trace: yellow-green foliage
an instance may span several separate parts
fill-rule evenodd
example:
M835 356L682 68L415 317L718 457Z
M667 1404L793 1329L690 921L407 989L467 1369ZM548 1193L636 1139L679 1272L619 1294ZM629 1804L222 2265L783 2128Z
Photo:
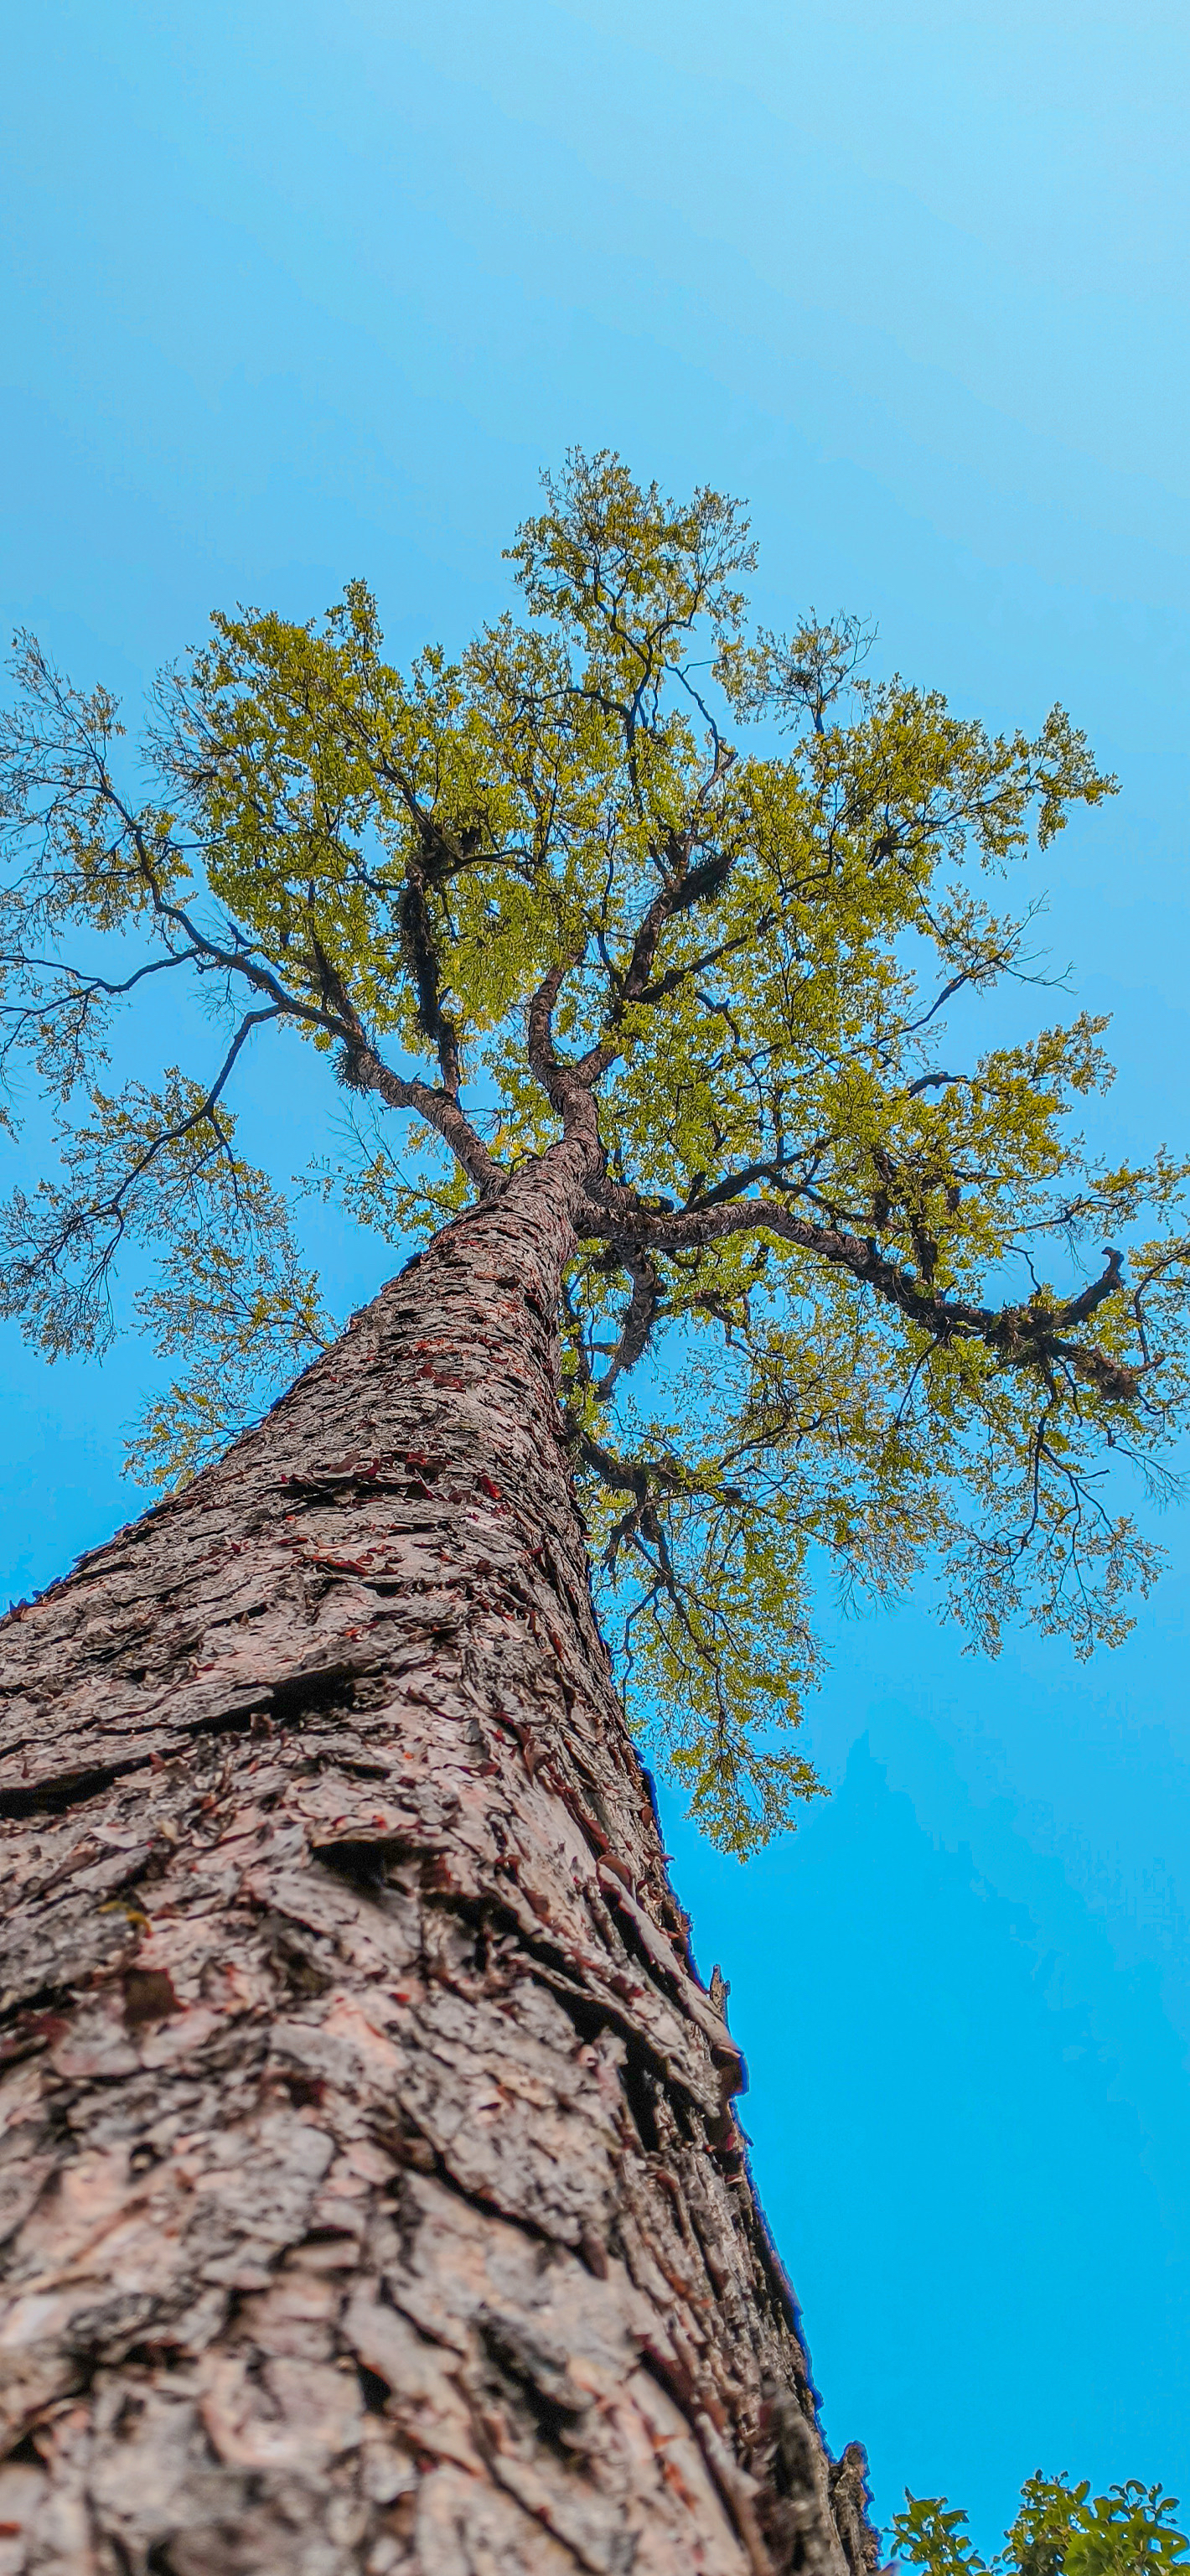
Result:
M1083 1649L1119 1637L1156 1561L1114 1491L1117 1460L1159 1476L1186 1397L1184 1164L1168 1155L1109 1169L1083 1145L1073 1113L1110 1079L1100 1021L1081 1015L1014 1045L988 1042L992 988L1031 977L1036 882L1013 902L1003 884L1067 819L1114 791L1061 708L1030 734L996 735L900 678L868 679L857 621L807 621L786 638L748 631L742 589L753 555L739 509L707 490L680 508L608 456L572 457L510 552L528 616L502 616L453 659L433 646L404 675L386 661L374 598L359 581L321 621L217 615L210 643L158 688L149 804L123 785L113 701L74 694L27 640L0 749L0 797L11 861L0 921L8 977L7 1050L28 1049L63 1118L64 1177L9 1204L3 1298L48 1352L103 1342L111 1257L138 1228L164 1255L143 1319L189 1366L133 1444L137 1469L159 1483L190 1473L328 1330L275 1183L238 1160L226 1096L241 1049L268 1023L287 1023L335 1060L359 1152L303 1178L394 1243L424 1236L561 1131L565 1087L527 1042L529 1005L550 977L553 1059L592 1086L607 1163L566 1282L564 1406L594 1548L632 1704L712 1834L743 1853L816 1786L789 1735L816 1669L812 1585L832 1571L846 1593L890 1594L925 1564L984 1646L1021 1605ZM228 1030L217 1072L106 1096L97 1083L107 1018L153 974L192 973Z

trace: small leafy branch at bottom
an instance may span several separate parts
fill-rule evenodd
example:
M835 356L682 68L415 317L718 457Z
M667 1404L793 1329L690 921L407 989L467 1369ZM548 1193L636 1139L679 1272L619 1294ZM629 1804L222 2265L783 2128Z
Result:
M1023 2485L1019 2511L989 2569L966 2533L967 2513L950 2507L946 2498L906 2498L906 2510L894 2517L892 2529L895 2563L927 2571L927 2576L1143 2576L1186 2567L1190 2540L1173 2525L1179 2499L1133 2480L1111 2487L1106 2495L1092 2499L1088 2480L1072 2486L1066 2477L1046 2478L1039 2471Z

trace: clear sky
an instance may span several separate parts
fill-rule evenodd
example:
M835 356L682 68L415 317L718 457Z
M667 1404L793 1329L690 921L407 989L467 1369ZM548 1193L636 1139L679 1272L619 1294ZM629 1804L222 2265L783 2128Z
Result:
M790 0L504 0L205 0L54 0L9 4L0 92L6 265L0 321L5 623L30 622L81 681L101 677L135 702L157 663L200 637L209 608L241 599L307 616L359 571L376 586L396 656L431 636L455 643L505 596L500 548L567 443L610 444L676 490L703 479L750 497L764 560L758 601L767 623L844 606L879 622L879 659L993 721L1035 724L1061 695L1124 785L1116 804L1072 828L1051 855L1050 946L1089 1006L1113 1011L1120 1076L1101 1125L1119 1144L1186 1143L1190 922L1186 886L1190 16L1171 0L843 0L813 10ZM721 1960L754 2080L745 2112L768 2210L802 2298L831 2439L868 2441L884 2519L906 2486L963 2500L988 2547L1035 2466L1190 2487L1190 1741L1185 1686L1190 1515L1168 1520L1171 1573L1125 1648L1087 1669L1029 1635L980 1667L923 1606L843 1628L810 1732L835 1792L795 1839L740 1871L670 1827L703 1970ZM143 1354L127 1343L99 1370L42 1367L5 1331L0 1598L40 1585L137 1507L120 1475L121 1435L146 1380ZM299 1068L281 1100L252 1092L249 1139L296 1171L327 1134L318 1089ZM378 1284L384 1255L322 1222L315 1230L340 1311Z

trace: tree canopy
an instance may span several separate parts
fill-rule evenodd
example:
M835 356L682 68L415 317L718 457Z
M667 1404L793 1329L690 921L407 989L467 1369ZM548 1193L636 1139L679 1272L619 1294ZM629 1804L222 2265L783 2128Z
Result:
M25 1057L56 1106L63 1165L4 1209L0 1300L45 1354L102 1349L112 1330L111 1269L126 1243L150 1245L159 1266L137 1298L143 1325L182 1373L140 1425L133 1465L158 1486L192 1474L334 1330L302 1253L289 1176L255 1170L237 1149L233 1086L247 1047L286 1026L324 1055L349 1108L354 1151L295 1177L408 1249L575 1125L597 1123L598 1148L563 1291L563 1405L594 1558L631 1704L713 1835L741 1853L768 1836L816 1782L791 1733L817 1666L813 1586L829 1570L847 1592L890 1595L927 1567L975 1641L991 1649L1021 1608L1084 1650L1119 1638L1158 1561L1116 1489L1119 1463L1164 1476L1187 1398L1185 1163L1164 1152L1122 1167L1096 1157L1074 1124L1079 1102L1109 1081L1101 1020L1080 1013L1019 1043L979 1044L993 987L1032 976L1036 891L1010 901L1001 882L1114 787L1061 707L1035 731L999 735L901 678L869 678L858 620L808 618L786 637L750 625L744 591L755 557L741 508L709 489L678 505L609 456L573 454L509 550L524 609L487 625L456 659L434 644L403 674L386 662L375 600L362 581L309 624L254 610L214 616L210 641L160 679L137 773L107 690L77 691L25 635L0 740L4 1066ZM159 976L192 978L217 1029L210 1064L156 1068L105 1089L112 1021Z
M1024 2482L1018 2512L992 2565L992 2576L1145 2576L1168 2576L1184 2561L1190 2542L1174 2525L1179 2500L1134 2480L1113 2486L1106 2495L1092 2498L1089 2480L1073 2484L1065 2477L1049 2478L1038 2472ZM893 2537L899 2566L924 2570L924 2576L989 2576L987 2565L969 2540L966 2513L948 2506L947 2500L906 2497L906 2510L893 2518Z

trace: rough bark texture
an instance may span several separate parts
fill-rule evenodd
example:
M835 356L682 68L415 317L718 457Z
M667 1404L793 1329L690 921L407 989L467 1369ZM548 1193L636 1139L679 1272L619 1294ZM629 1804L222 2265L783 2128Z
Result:
M745 2576L859 2576L875 2562L858 2448L828 2462L793 2301L753 2197L730 2100L743 2079L736 2047L690 1960L686 1924L669 1891L652 1799L613 1690L559 1434L554 1317L579 1172L559 1147L402 1273L227 1459L4 1623L0 1799L7 1838L3 2032L0 2576L28 2568L109 2576L522 2576Z

